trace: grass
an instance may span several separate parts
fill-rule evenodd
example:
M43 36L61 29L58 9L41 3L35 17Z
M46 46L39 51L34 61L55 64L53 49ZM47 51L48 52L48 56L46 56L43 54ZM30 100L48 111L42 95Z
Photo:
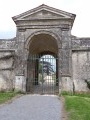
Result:
M64 95L65 99L65 104L66 110L68 114L68 120L90 120L90 94L77 94L75 95Z
M14 97L20 93L14 92L0 92L0 104L4 103L9 100L13 98Z

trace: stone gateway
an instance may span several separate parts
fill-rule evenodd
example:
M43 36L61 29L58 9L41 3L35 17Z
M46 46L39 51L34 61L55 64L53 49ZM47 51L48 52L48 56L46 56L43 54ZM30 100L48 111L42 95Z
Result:
M76 15L71 13L70 13L50 7L46 5L42 4L40 6L19 15L15 16L12 18L15 23L17 28L16 37L12 39L6 40L0 40L0 91L18 90L24 92L47 94L51 93L52 94L60 93L61 91L78 92L88 92L90 91L88 83L90 82L90 38L79 38L71 35L71 32Z

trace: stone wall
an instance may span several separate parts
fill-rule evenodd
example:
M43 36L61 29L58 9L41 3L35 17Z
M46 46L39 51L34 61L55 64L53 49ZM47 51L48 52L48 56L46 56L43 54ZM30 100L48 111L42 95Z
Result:
M28 59L28 55L31 51L33 47L34 46L35 50L33 48L33 51L38 51L35 47L36 45L31 46L32 40L37 40L37 35L41 35L41 40L48 35L52 37L51 41L55 39L58 46L54 48L57 49L53 51L54 47L50 52L55 52L56 55L57 53L58 59L58 73L60 85L59 84L59 89L61 89L67 91L71 91L80 92L84 91L86 92L90 91L87 86L87 82L85 82L90 80L90 38L78 38L74 36L71 35L71 31L75 17L76 15L59 10L56 9L45 5L42 5L38 7L34 9L13 17L14 22L16 23L17 29L17 33L15 38L4 40L0 40L0 91L11 90L15 89L23 91L26 91L26 82L28 75L29 70L27 70L27 66L31 63L28 64L27 59ZM48 46L48 49L44 48L41 52L45 52L49 50L50 50ZM52 45L51 42L49 46ZM42 38L42 34L44 35ZM36 47L39 48L39 46Z
M70 63L68 64L71 64L70 71L71 69L71 75L69 76L62 76L62 80L61 84L62 82L61 87L62 91L78 92L89 92L90 90L88 87L87 82L88 81L90 81L90 38L80 38L73 36L71 36L71 48L70 48L72 52L70 53L72 53L71 56L72 59ZM67 67L67 64L66 65Z
M89 92L89 88L87 86L87 82L85 82L90 80L90 38L75 38L73 39L72 40L72 69L73 73L72 71L72 76L74 91L79 92L83 92L81 91L85 92Z
M71 46L72 46L72 50L90 50L90 38L84 38L72 37Z
M16 46L16 36L15 38L9 39L0 39L0 50L15 50Z
M61 85L62 89L61 87L62 91L68 91L72 93L73 91L73 84L72 77L62 77L62 87Z
M14 69L15 67L15 59L14 61L15 57L15 48L14 50L15 44L15 39L10 39L12 40L0 40L0 91L4 91L13 90L14 88L15 73Z
M87 86L86 80L90 80L90 51L74 51L72 55L72 61L73 75L73 82L75 89L74 87L75 91L81 92L82 91L86 91L84 92L89 91L88 87Z

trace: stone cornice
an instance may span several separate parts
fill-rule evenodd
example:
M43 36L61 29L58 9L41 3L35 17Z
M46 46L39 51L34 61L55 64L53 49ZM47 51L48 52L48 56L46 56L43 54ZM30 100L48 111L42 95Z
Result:
M23 32L27 31L25 30L28 29L45 29L49 28L47 29L56 28L54 29L59 28L63 30L61 31L69 30L70 26L67 24L64 24L60 25L21 25L23 26L19 25L18 26L17 25L18 31Z

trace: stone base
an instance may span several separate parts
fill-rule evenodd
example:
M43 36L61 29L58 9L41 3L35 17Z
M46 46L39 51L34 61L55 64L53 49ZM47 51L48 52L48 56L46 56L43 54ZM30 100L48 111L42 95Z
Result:
M15 90L17 91L26 92L26 80L24 75L18 75L16 76L15 77Z
M71 79L71 77L62 77L62 83L61 81L62 86L60 87L62 87L62 91L74 92L73 91L73 83Z

